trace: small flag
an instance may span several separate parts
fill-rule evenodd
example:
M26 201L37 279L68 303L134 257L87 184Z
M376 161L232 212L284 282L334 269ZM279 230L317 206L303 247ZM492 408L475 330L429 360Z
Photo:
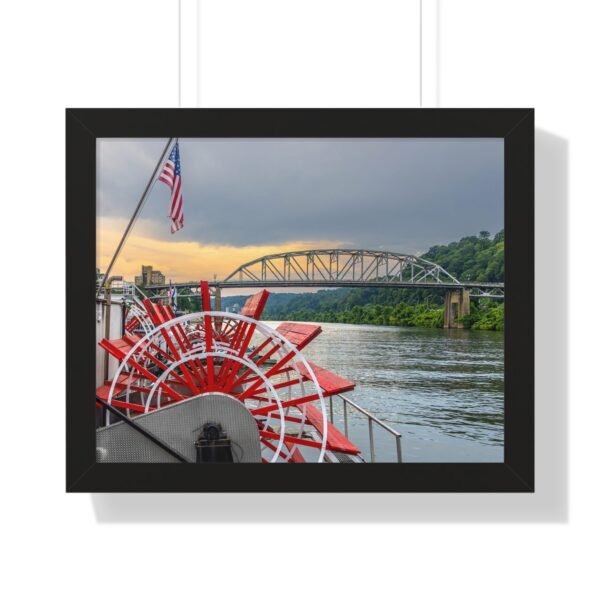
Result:
M168 293L169 303L170 307L171 305L176 313L177 309L177 288L170 283L170 287Z
M183 228L184 218L182 202L181 181L181 170L179 150L178 141L174 146L167 160L158 179L169 186L171 190L171 194L169 210L169 216L172 220L171 231L172 234Z

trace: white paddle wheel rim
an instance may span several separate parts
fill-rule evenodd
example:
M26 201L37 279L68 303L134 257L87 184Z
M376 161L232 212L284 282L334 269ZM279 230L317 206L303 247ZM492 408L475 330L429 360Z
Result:
M296 361L292 362L292 357L287 361L299 376L299 383L304 393L304 384L308 382L301 376L297 363L302 363L307 378L314 387L320 405L322 417L321 444L317 462L324 462L327 443L328 424L326 402L317 379L312 368L301 352L280 333L263 323L247 316L220 311L203 311L180 316L170 320L155 327L138 340L120 362L113 377L107 400L108 405L112 404L117 382L122 373L133 375L128 362L141 348L143 353L145 347L151 343L161 347L160 341L156 344L155 337L164 341L163 329L172 338L178 337L170 329L178 325L189 325L191 321L204 322L208 316L212 327L214 317L225 320L243 322L253 327L253 334L257 331L267 339L279 342L277 352L283 355L292 354ZM253 361L239 355L239 351L216 340L213 341L214 349L207 353L205 339L196 341L199 347L182 354L182 358L170 365L157 379L153 384L144 405L144 412L148 412L152 397L168 375L177 367L191 360L201 360L205 358L225 358L242 364L254 372L264 383L270 402L277 404L278 408L271 412L278 412L281 425L276 450L270 462L277 462L285 441L285 420L286 414L283 409L283 405L276 388ZM302 412L303 416L298 438L302 435L306 417L306 407L300 405L296 407ZM129 399L131 376L126 387L126 398ZM267 413L265 428L271 419L271 414ZM290 456L295 446L288 451Z
M131 304L127 306L128 314L124 325L126 329L128 323L135 318L137 319L139 323L145 334L149 333L155 328L148 316L145 310L140 309L137 304Z

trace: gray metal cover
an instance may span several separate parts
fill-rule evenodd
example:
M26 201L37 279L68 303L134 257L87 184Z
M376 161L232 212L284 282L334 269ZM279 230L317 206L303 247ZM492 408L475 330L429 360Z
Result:
M226 434L231 440L234 462L250 463L261 462L261 448L257 425L255 419L242 403L235 398L221 393L207 393L134 418L136 423L188 458L193 463L196 459L196 450L194 444L201 432L201 426L210 421L220 423ZM116 463L121 462L148 463L163 463L178 462L176 458L169 454L125 422L121 422L96 430L96 462Z

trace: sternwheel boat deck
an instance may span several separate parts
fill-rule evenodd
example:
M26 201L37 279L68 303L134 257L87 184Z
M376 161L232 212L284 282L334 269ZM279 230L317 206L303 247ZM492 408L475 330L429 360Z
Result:
M170 307L152 299L141 297L134 285L123 285L114 295L109 288L97 298L98 319L97 412L96 453L98 462L331 462L329 463L375 461L374 425L396 438L397 458L401 462L400 434L346 397L355 387L354 383L306 359L301 352L324 331L315 324L285 322L273 329L260 320L270 292L263 290L249 297L239 314L212 310L209 282L201 282L200 289L202 311L178 316ZM350 438L349 410L361 416L369 443L366 450ZM334 416L334 397L342 410L343 422L336 426Z

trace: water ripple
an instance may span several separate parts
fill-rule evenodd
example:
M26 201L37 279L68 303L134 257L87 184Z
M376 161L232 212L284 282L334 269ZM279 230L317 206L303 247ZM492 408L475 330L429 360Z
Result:
M504 396L504 355L503 334L495 332L385 327L360 325L321 324L324 332L303 351L307 358L355 382L357 387L351 395L353 400L404 434L421 428L420 440L425 440L438 433L457 440L470 440L486 446L503 446Z

